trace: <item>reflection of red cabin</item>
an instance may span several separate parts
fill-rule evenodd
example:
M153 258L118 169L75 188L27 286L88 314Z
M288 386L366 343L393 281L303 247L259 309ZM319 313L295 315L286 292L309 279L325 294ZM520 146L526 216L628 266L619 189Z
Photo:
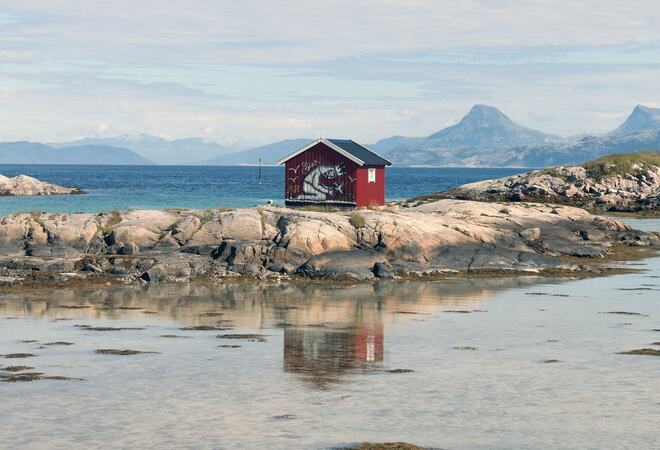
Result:
M383 360L384 352L384 329L383 324L370 325L364 324L360 324L357 329L355 339L355 346L354 359L357 361L371 362Z
M280 160L278 164L285 163L285 201L287 205L324 204L359 207L377 205L383 205L385 200L385 166L390 166L391 162L351 140L330 139L320 138Z

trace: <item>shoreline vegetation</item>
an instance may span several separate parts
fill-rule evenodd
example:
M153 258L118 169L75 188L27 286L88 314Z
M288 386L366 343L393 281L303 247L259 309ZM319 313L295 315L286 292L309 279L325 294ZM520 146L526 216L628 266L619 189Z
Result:
M310 282L337 281L359 282L383 279L520 276L525 275L583 276L601 275L623 270L615 263L655 255L660 247L660 233L638 231L610 217L591 214L581 207L608 213L657 213L660 189L660 153L647 152L633 155L615 155L573 167L562 167L464 185L451 190L380 207L352 210L312 207L293 209L275 205L238 209L193 210L187 209L110 211L101 213L16 213L0 218L0 286L66 285L106 283L143 283L258 279L272 281Z

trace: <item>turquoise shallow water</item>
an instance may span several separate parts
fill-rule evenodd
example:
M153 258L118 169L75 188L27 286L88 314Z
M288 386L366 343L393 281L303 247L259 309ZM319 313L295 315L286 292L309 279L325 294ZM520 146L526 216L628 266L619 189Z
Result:
M0 197L0 216L14 212L38 210L52 212L95 212L112 209L158 209L174 207L183 207L204 209L222 206L233 207L249 207L272 200L276 203L283 203L283 167L263 167L261 180L258 184L258 167L196 166L84 166L0 165L0 174L7 176L26 174L41 180L69 186L77 186L86 191L88 195L40 197ZM394 167L387 170L387 200L404 199L453 187L460 184L519 173L523 169L418 168L400 168Z

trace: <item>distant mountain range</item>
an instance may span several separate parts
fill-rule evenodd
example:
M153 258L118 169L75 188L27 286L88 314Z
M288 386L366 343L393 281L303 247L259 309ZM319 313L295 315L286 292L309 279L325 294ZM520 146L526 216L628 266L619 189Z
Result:
M660 110L638 105L624 123L614 131L602 136L583 136L575 139L558 137L524 127L514 122L495 108L477 104L459 123L424 138L396 137L397 145L392 146L391 138L380 141L373 146L374 150L381 151L396 164L403 165L451 166L460 167L539 167L578 163L612 153L624 153L645 150L660 150Z
M369 147L401 166L413 165L467 167L538 167L578 163L608 154L660 149L660 110L638 105L623 124L606 135L583 136L576 138L563 138L525 127L513 121L495 107L476 104L460 122L425 137L392 136L381 140ZM179 164L224 165L257 164L260 160L264 164L271 164L308 143L311 139L289 139L258 147L237 151L236 147L197 138L170 140L144 134L133 136L125 136L106 138L91 138L49 145L26 142L0 143L0 164Z
M80 164L87 165L91 164L106 165L153 165L153 162L128 149L104 145L83 145L66 148L58 148L43 144L23 141L9 142L0 143L0 164Z
M260 159L263 164L273 164L284 156L308 144L313 139L300 138L298 139L291 139L280 141L270 144L229 154L220 155L202 162L205 165L228 165L255 164L259 163Z
M150 160L162 164L186 164L197 163L234 151L230 148L217 143L199 138L190 138L171 140L144 134L103 138L87 138L75 141L56 144L51 144L60 148L67 148L91 145L97 145L110 146L129 149Z

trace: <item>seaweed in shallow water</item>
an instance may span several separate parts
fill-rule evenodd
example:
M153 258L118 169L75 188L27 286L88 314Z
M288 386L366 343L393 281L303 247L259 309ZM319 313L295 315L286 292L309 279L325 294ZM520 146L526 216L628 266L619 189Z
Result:
M191 326L187 327L179 328L179 330L186 331L223 331L232 330L233 328L234 327L218 326Z
M395 374L407 373L411 373L415 371L411 369L400 368L396 368L398 369L389 369L385 370L386 373Z
M157 354L160 352L148 351L141 351L125 349L124 350L114 349L98 349L94 351L96 354L105 355L126 356L130 355L145 354L149 353L153 354Z
M36 355L29 353L14 353L10 354L5 354L4 357L13 359L24 358L34 357Z
M605 313L605 314L624 315L637 316L648 317L648 315L646 314L639 313L635 312L621 311L610 311Z
M13 372L17 372L34 369L32 368L34 367L26 366L8 366L0 368L0 371Z
M266 336L259 334L225 334L216 336L219 339L228 339L247 340L255 342L266 342Z
M640 349L636 349L628 351L623 352L619 352L619 354L626 355L632 355L653 356L660 356L660 350L648 348L644 348Z

